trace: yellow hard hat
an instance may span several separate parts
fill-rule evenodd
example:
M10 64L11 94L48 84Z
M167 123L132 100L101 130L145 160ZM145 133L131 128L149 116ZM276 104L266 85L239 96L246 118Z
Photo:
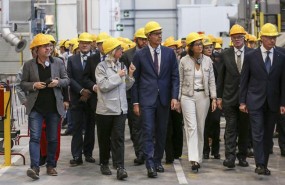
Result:
M277 28L274 24L268 23L265 24L261 27L260 36L278 36L279 34L277 30Z
M209 36L204 36L202 41L204 46L212 45L213 43Z
M34 44L33 39L30 44L29 49L31 50L35 47Z
M246 34L246 32L244 28L240 25L238 24L236 24L232 26L230 30L230 35L239 34Z
M78 40L78 42L82 41L87 42L93 42L92 35L86 32L84 32L80 34Z
M96 34L92 34L92 38L93 42L97 40L97 35Z
M195 41L202 39L203 39L201 35L200 35L196 32L191 32L193 33L189 33L186 38L186 44L188 45Z
M216 42L222 45L223 43L223 39L221 37L217 37L216 40Z
M135 38L147 38L145 35L145 29L144 28L140 28L135 32L134 37Z
M165 40L163 45L167 47L174 46L174 45L177 46L177 42L175 41L173 36L172 36L170 37L169 37Z
M157 30L161 30L162 28L159 23L158 23L154 21L151 21L147 23L144 28L145 35L147 35L152 32Z
M249 39L249 35L247 31L246 30L245 39L247 42Z
M178 48L179 48L183 46L181 42L181 39L179 39L176 41L177 47Z
M68 40L62 40L58 43L59 47L65 47L65 42Z
M50 42L55 43L56 42L53 36L49 34L47 34L45 35L49 38Z
M221 49L222 48L220 44L218 43L215 44L215 49Z
M124 52L130 49L130 46L124 42L121 42L121 47L122 47Z
M67 41L64 43L65 48L69 48L70 41L69 40L65 40Z
M73 52L79 47L79 43L78 42L74 44L72 48L72 52Z
M32 42L33 43L33 47L42 46L40 45L50 44L50 39L44 34L40 33L38 34L34 37L34 38Z
M113 50L117 47L121 45L121 41L117 40L119 39L113 38L109 38L104 41L102 47L103 45L103 51L106 55L107 54Z
M249 34L249 38L248 41L252 42L256 42L257 40L256 36L251 34Z
M212 42L216 42L216 38L211 34L208 35L208 36L211 40Z
M78 43L78 38L72 38L69 42L68 44L70 45L74 45L74 44Z
M102 32L98 34L96 42L98 43L103 42L107 39L111 37L107 34L109 33L103 32Z

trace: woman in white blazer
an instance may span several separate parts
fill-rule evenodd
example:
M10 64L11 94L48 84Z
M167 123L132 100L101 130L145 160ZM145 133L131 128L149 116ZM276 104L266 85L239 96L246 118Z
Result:
M188 54L182 58L179 65L180 85L179 98L183 115L186 137L188 149L188 158L191 163L193 171L198 171L200 167L200 163L202 162L204 139L204 131L205 119L207 115L208 109L210 105L210 96L212 100L212 111L216 110L216 90L214 73L212 64L212 60L207 56L202 54L203 49L202 38L198 33L194 32L187 35L186 41L188 48Z

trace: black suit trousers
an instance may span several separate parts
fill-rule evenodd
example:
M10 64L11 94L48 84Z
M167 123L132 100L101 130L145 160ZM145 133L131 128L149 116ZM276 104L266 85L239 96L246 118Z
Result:
M82 150L83 152L85 157L91 157L93 152L95 140L95 126L94 113L92 109L85 103L84 102L80 102L75 106L73 105L70 110L71 117L73 124L72 137L71 146L71 150L73 157L77 157L81 158L82 156ZM84 138L82 132L84 128L85 131Z
M264 165L266 168L268 163L270 151L272 147L272 141L275 124L278 118L278 112L272 112L272 111L268 109L268 106L266 102L265 105L261 108L257 110L249 110L250 121L251 125L252 133L252 138L253 144L254 154L256 165Z
M174 110L170 110L169 117L168 125L167 130L166 143L165 147L166 161L174 161L172 160L177 159L182 156L183 142L183 118L182 113L178 113L178 112Z
M133 141L133 146L135 151L136 157L143 157L143 148L142 131L142 125L141 118L135 115L133 111L133 105L131 101L131 99L127 99L128 101L128 112L127 116L128 120L128 124L130 128L130 132L132 141Z
M278 138L278 142L280 149L280 150L285 151L285 115L281 115L280 114L279 119L277 123Z
M211 153L212 155L216 155L219 154L220 148L220 123L221 111L218 109L216 109L213 113L210 105L208 112L205 122L204 137L204 143L203 154L208 154L210 153L209 138L213 139L212 140L212 148Z
M235 160L237 158L236 157L244 159L246 159L247 154L248 138L249 122L249 118L248 114L241 112L240 113L239 106L237 105L235 106L224 106L223 108L226 121L225 136L224 134L225 142L225 156L227 159L231 159ZM236 147L238 144L238 152L236 156ZM238 137L238 141L237 143L237 139Z

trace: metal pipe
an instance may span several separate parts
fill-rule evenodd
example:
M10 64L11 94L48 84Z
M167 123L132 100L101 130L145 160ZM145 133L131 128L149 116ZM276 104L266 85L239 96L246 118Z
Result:
M16 35L11 32L8 24L9 24L9 1L7 0L2 0L2 36L5 40L5 41L10 43L12 46L16 46L15 49L16 52L20 52L25 49L27 42L26 40L20 40Z

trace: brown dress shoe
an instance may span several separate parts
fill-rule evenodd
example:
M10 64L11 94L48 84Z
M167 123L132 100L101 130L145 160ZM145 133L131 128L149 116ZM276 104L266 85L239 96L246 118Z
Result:
M56 168L51 167L47 167L47 174L51 176L57 176L58 174L56 170L54 169Z

